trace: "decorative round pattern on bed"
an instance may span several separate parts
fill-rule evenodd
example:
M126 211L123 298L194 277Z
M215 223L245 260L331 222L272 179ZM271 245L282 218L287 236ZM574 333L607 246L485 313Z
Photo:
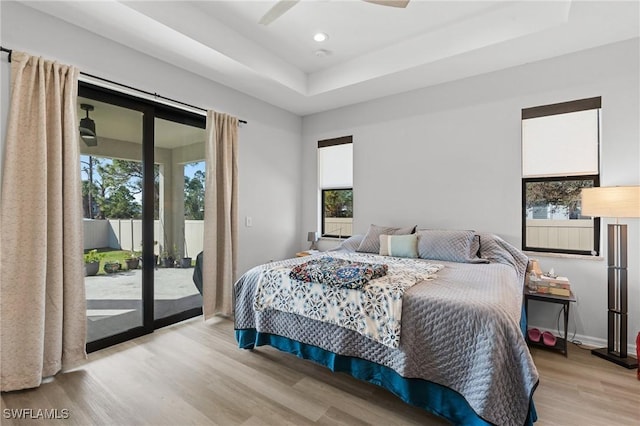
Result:
M402 306L402 297L405 291L416 283L425 280L434 279L435 273L444 267L421 260L405 259L363 254L351 254L349 259L343 258L344 254L336 254L332 256L320 256L301 264L293 265L290 269L281 265L275 265L263 271L258 283L253 306L256 311L271 309L298 314L313 319L338 325L356 331L364 336L390 347L398 347L400 338L400 329Z
M345 259L329 256L312 259L313 260L294 266L290 273L290 278L296 280L312 283L320 283L329 286L334 286L352 289L360 289L371 280L387 275L388 267L386 264L377 264L352 261Z

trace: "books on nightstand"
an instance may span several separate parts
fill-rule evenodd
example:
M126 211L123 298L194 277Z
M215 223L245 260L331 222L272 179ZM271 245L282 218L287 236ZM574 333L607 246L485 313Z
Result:
M560 296L570 296L571 292L569 279L566 277L557 277L542 275L536 283L537 287L536 292L544 294L550 294Z

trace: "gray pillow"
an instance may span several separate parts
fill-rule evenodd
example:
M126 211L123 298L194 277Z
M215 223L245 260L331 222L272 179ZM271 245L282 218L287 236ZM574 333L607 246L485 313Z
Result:
M386 234L387 235L406 235L414 233L416 226L401 228L384 226L380 226L372 224L366 234L356 251L360 252L380 254L380 235Z
M342 251L355 252L357 248L358 248L364 237L364 235L353 235L340 243L337 247L327 251Z
M420 258L427 259L466 263L471 261L477 257L477 245L475 249L476 253L472 253L472 246L474 245L475 231L459 230L418 230L416 233L418 237L418 253Z
M474 237L471 244L470 253L472 259L479 257L480 245L480 235L474 233Z

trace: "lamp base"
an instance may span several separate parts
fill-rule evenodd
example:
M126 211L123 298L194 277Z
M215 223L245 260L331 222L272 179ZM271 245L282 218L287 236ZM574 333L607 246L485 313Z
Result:
M633 369L638 367L638 361L635 357L628 356L624 358L619 357L615 352L609 352L607 348L599 348L591 350L592 354L599 357L612 362L628 369Z

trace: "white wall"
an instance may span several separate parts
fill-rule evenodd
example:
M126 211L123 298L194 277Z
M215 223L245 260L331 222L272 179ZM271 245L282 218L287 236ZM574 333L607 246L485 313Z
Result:
M297 165L301 156L301 118L295 115L244 94L143 54L20 4L12 2L1 2L1 38L3 46L77 66L85 72L205 108L226 112L248 121L239 129L239 214L241 221L239 236L240 252L238 266L239 273L267 260L290 257L299 250L300 226L300 214L301 168ZM2 100L0 118L4 124L8 109L9 67L4 53L0 63ZM249 228L244 226L244 216L253 217L253 226ZM4 125L0 149L4 151Z
M303 121L303 230L317 229L316 149L318 140L353 134L354 154L354 233L364 233L370 223L404 226L417 224L422 227L469 229L494 232L521 248L521 109L529 107L602 95L602 185L640 184L639 79L639 43L637 39L372 101L305 117ZM570 332L577 330L577 337L601 346L606 336L606 261L557 258L539 255L540 264L570 278L579 301L571 309ZM640 227L636 219L624 221L629 224L629 298L630 302L629 329L633 342L640 327ZM556 329L557 305L534 304L531 308L530 323L543 328Z

